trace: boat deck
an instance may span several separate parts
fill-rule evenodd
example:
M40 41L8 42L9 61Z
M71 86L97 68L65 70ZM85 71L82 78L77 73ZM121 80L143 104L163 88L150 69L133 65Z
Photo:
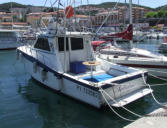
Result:
M107 55L103 55L103 54L100 56L104 59L107 59L108 57L109 60L122 61L122 60L127 62L127 61L136 63L141 62L141 63L145 62L149 63L148 62L150 63L155 62L157 63L162 62L167 62L167 59L162 56L161 56L158 58L153 58L139 57L135 58L137 57L125 56L118 56L116 59L114 55L110 55L109 58Z
M130 124L124 127L125 128L166 128L167 126L167 108L164 107L165 108L159 108L155 110L149 114L151 116L141 118ZM167 107L167 105L165 106Z
M113 76L109 74L105 73L103 74L94 75L91 77L92 76L83 77L83 79L88 81L97 83L100 82L113 78L115 76Z
M89 82L100 83L98 82L103 82L103 81L111 79L116 77L116 76L109 74L106 72L102 70L97 71L93 71L93 75L91 77L91 72L92 71L88 70L87 71L83 73L79 73L77 74L69 72L68 74L72 75L73 76L77 78L75 79L81 79L85 80Z

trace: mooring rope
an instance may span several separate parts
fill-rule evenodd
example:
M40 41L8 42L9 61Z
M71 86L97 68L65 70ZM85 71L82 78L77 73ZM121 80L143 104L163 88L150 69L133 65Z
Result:
M101 93L105 101L110 108L116 115L122 119L127 121L134 122L136 120L129 119L125 117L124 117L114 110L113 108L109 103L102 92L102 90L100 90Z
M113 102L118 103L115 99L108 94L105 90L100 87L99 88L101 93L105 101L111 110L119 117L127 121L128 121L132 122L136 120L129 119L121 115L113 109L113 108L107 100L103 93L104 92ZM167 113L163 113L163 115L161 113L151 114L147 114L143 116L132 111L123 106L119 106L128 112L140 118L145 117L155 117L153 116L158 117L162 117L164 114L167 115L165 114ZM167 103L162 103L157 100L154 95L152 91L151 94L155 102L164 108L167 109L167 107L165 106ZM151 91L152 89L150 85L146 83L144 76L144 72L142 75L142 76L144 83L144 84L148 86Z
M166 107L165 105L167 105L167 102L162 103L157 100L154 95L152 91L151 94L155 102L161 106ZM148 89L152 89L150 85L147 83L146 82L144 76L144 72L142 75L145 86L146 85L150 88Z
M137 114L134 112L121 105L120 107L132 114L138 117L144 117L141 115ZM99 87L112 101L116 103L119 103L115 100L113 99L115 98L113 98L104 90L100 87Z
M164 83L160 84L150 84L151 87L158 86L167 86L167 83Z
M154 75L150 73L148 73L149 75L158 79L165 81L167 81L167 79L162 78ZM167 73L167 72L166 71L166 73Z

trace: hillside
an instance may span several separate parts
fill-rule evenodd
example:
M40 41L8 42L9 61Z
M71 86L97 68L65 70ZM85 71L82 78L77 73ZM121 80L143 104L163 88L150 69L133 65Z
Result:
M10 2L6 3L0 4L0 11L5 12L10 12L11 6L13 7L11 8L25 8L26 11L27 9L33 11L31 12L42 11L48 12L53 11L53 8L49 7L37 6L28 5L24 5L14 2ZM54 8L55 10L57 9L55 8Z
M167 5L163 5L165 6L161 6L157 8L155 9L157 10L167 10Z
M84 5L79 6L81 7L88 6L100 8L111 8L115 6L116 4L116 2L103 2L105 3L98 4L94 4ZM133 4L133 6L137 7L141 7L146 8L152 10L154 9L149 7L139 5ZM118 6L129 6L129 4L122 3L118 3Z
M7 3L0 4L0 11L9 12L11 8L11 6L14 8L26 8L28 6L17 3L14 2L10 3L11 2Z
M40 6L24 5L14 2L10 2L6 3L0 4L0 11L9 12L11 8L11 4L12 6L12 8L26 8L30 7L43 8ZM100 4L96 4L82 5L78 7L81 7L88 6L100 8L111 8L115 6L116 2L105 2ZM146 8L152 10L159 10L163 9L167 10L167 5L161 6L157 8L154 9L146 6L144 6L133 4L133 6L141 7ZM118 6L129 6L129 4L121 3L119 3ZM49 8L45 10L47 10L51 7L46 7Z

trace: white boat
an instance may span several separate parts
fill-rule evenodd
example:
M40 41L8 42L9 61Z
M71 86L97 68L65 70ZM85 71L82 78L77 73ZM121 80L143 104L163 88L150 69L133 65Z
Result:
M163 38L163 43L160 44L159 48L160 52L165 52L166 54L167 50L167 36Z
M128 28L124 31L120 33L112 34L107 36L99 37L102 39L109 40L113 40L113 38L122 37L123 39L127 39L130 40L130 43L128 48L124 49L119 47L120 46L115 45L117 43L114 43L114 45L107 48L105 48L105 46L103 46L104 48L99 51L98 56L102 59L104 59L110 62L127 66L134 67L146 70L148 71L150 75L154 75L162 77L167 77L167 57L164 56L160 54L157 55L147 50L136 48L133 47L133 33L132 14L132 8L130 5L130 24ZM132 5L131 1L130 4L131 5Z
M0 50L15 49L19 46L21 46L21 42L20 44L19 39L18 33L22 31L22 30L7 29L0 29Z
M163 32L151 32L147 34L147 38L150 39L163 39L163 37L167 36L167 34L166 34Z
M115 107L120 107L130 103L152 92L145 84L145 80L147 76L147 71L143 71L125 66L117 65L94 56L93 51L91 47L91 34L82 32L63 32L62 29L57 31L55 34L57 28L54 29L54 23L46 34L40 35L37 40L33 46L22 46L17 49L18 57L25 66L25 68L33 78L41 83L45 86L52 89L78 100L88 104L97 108L107 105L103 96L104 95L107 100L109 104ZM104 91L116 101L114 101L105 94L101 95Z

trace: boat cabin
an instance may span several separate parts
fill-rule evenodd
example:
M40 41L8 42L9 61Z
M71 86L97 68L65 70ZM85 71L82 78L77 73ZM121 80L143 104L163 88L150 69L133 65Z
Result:
M34 43L34 48L35 48L41 51L49 53L54 53L56 56L57 62L59 61L63 72L69 72L78 73L83 72L87 69L86 68L82 63L84 61L92 60L93 58L91 44L90 46L91 37L89 33L71 32L67 32L66 37L65 39L64 35L54 36L49 37L49 36L44 35L40 35L37 40L35 44ZM66 45L65 43L66 41ZM65 48L66 46L66 50Z

